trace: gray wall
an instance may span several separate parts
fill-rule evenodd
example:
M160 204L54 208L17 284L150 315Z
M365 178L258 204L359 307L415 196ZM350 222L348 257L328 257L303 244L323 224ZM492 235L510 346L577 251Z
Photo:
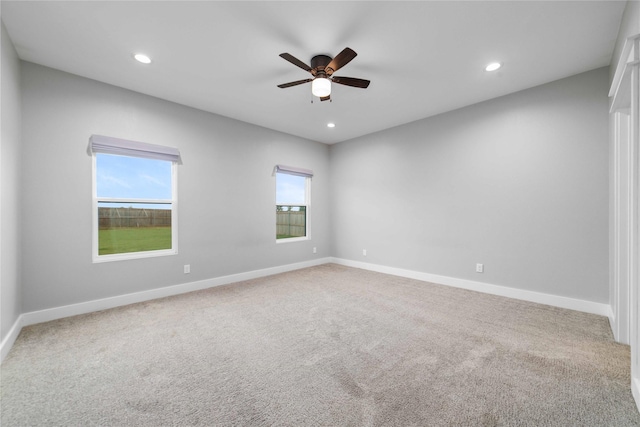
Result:
M608 68L603 68L336 145L331 147L332 255L341 258L604 303L608 303L608 99ZM475 273L475 263L484 263L485 274Z
M329 256L329 146L175 104L30 63L22 63L24 157L23 162L23 292L25 312L54 307L199 280L311 260ZM153 258L93 264L91 256L91 158L85 153L90 134L100 134L180 148L184 164L178 167L179 230L178 255ZM276 163L312 169L310 224L312 237L310 241L282 244L275 244L275 179L271 172ZM183 275L183 264L191 264L191 275ZM319 250L317 254L311 253L314 246Z
M607 69L601 69L329 147L29 63L22 63L23 142L22 265L23 312L26 312L330 256L607 303ZM91 260L91 158L85 153L89 136L95 133L179 147L185 164L179 167L179 256L93 264ZM278 163L310 168L317 172L312 183L311 242L275 244L274 180L271 169ZM485 274L474 273L476 262L485 263ZM183 275L182 265L191 263L192 275Z
M20 64L15 50L3 23L0 20L1 28L1 109L0 126L1 130L0 161L1 184L0 221L0 340L4 339L21 313L22 305L20 287L20 272L19 268L20 258L20 218L19 214L20 194L19 176L20 172L21 130L20 69Z

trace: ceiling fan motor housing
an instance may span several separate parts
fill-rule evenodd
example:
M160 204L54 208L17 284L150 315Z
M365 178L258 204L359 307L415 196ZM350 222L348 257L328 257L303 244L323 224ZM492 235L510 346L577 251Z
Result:
M315 55L311 60L311 66L313 75L325 74L325 69L328 64L332 61L332 58L326 55Z

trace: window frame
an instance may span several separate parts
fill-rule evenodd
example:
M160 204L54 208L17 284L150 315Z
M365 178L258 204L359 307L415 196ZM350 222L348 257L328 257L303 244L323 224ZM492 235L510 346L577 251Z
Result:
M284 204L278 203L277 196L277 174L285 174L297 176L301 176L300 174L294 173L290 173L285 170L278 170L277 167L274 173L275 181L275 199L276 217L275 224L276 244L289 243L307 241L311 239L311 230L309 218L310 218L311 194L310 196L311 188L311 183L312 175L303 176L305 179L305 199L303 203L289 204ZM285 238L277 239L277 206L305 206L305 236Z
M174 161L158 159L150 159L158 161L171 161L171 199L148 199L126 198L98 197L97 192L97 154L118 155L133 158L138 156L130 156L123 154L111 154L107 153L93 152L92 157L92 255L93 263L97 263L156 257L174 255L178 254L178 209L177 184L178 162ZM118 203L142 203L171 204L171 248L158 250L131 252L103 255L99 255L99 202Z

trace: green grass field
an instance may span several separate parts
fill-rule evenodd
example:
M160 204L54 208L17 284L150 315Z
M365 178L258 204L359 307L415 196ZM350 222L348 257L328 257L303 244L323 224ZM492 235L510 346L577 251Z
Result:
M159 250L171 248L171 227L141 227L139 228L119 228L99 230L99 255L103 255L134 252Z
M290 238L301 237L299 236L294 236L286 234L277 234L277 239L283 239Z

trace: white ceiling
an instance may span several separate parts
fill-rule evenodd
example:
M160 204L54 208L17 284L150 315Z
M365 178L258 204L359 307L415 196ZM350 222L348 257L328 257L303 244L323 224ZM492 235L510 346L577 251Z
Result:
M1 1L1 16L21 59L305 138L331 144L451 110L610 64L625 1L467 1L284 2L150 1L128 2L114 1ZM277 56L286 51L309 65L311 57L319 53L334 56L347 46L359 53L357 57L334 75L371 79L368 90L333 84L332 102L311 102L310 83L281 90L277 84L308 78L308 73ZM152 58L152 65L143 65L131 59L134 52L144 52ZM503 62L503 68L492 74L483 69L491 61ZM336 128L326 128L327 122L336 122Z

